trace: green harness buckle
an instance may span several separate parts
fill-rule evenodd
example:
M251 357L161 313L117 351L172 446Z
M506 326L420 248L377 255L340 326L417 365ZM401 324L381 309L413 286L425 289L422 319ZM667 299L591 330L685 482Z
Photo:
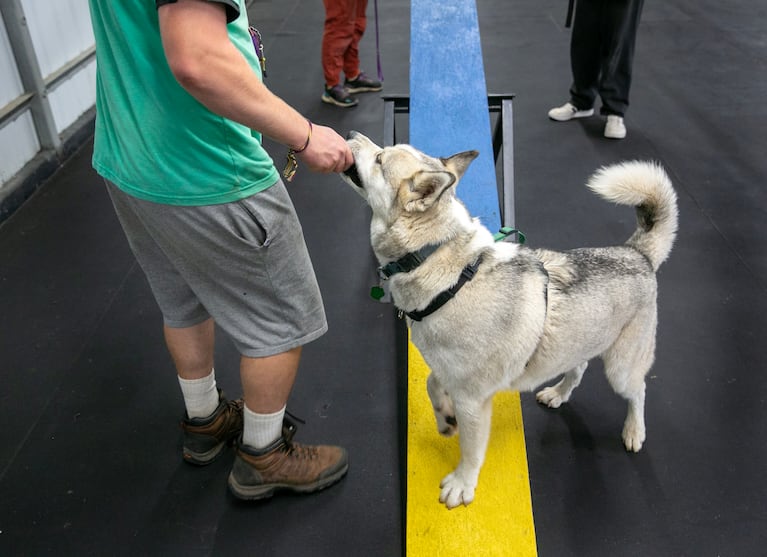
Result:
M494 235L494 242L503 241L508 237L513 234L517 234L517 243L521 245L525 243L526 239L525 235L520 230L509 227L502 227L499 232Z

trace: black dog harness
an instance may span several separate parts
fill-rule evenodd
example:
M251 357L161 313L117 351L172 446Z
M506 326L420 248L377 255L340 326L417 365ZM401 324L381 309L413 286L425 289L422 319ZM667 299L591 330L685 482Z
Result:
M419 321L435 312L452 299L467 282L473 279L482 260L481 254L474 263L469 264L463 268L457 282L452 286L435 297L425 309L407 312L399 309L398 317L405 315L415 321ZM417 251L408 253L398 259L378 268L379 277L383 280L387 280L392 276L398 273L409 272L415 269L423 263L429 255L433 254L442 244L428 244ZM517 234L519 243L524 245L525 237L521 231L508 227L504 227L493 237L496 242L504 240L512 234Z
M425 317L435 312L455 296L460 289L469 281L473 279L482 260L480 256L475 262L464 267L457 282L452 286L435 297L425 309L407 312L399 309L399 317L406 315L414 321L420 321ZM438 249L440 245L430 244L415 252L411 252L396 260L378 268L379 277L383 280L387 280L395 274L409 272L421 265L426 258Z

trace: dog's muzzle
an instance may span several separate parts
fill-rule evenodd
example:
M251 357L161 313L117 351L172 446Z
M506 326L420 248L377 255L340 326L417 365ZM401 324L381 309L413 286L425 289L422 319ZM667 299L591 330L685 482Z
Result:
M354 185L360 188L363 188L357 169L355 162L350 167L343 171L343 174L351 180Z
M342 173L349 178L354 184L356 187L363 188L356 165L356 160L352 165ZM360 133L353 130L350 130L347 135L347 142L354 139Z

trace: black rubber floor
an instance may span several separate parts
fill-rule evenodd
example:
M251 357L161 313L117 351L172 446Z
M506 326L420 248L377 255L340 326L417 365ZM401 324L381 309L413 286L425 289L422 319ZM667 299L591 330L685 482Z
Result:
M627 140L604 140L600 117L565 124L549 122L546 110L567 101L569 34L563 27L566 3L556 0L477 0L489 93L515 93L516 222L533 246L560 248L621 243L635 226L633 212L598 201L582 184L598 166L623 159L655 159L667 167L679 194L680 230L676 247L660 273L658 353L647 391L648 441L639 455L626 455L619 438L626 406L609 388L596 362L567 406L555 412L537 406L531 393L522 396L538 548L540 556L758 556L767 544L767 425L764 382L767 242L763 228L767 207L766 8L762 1L748 0L724 7L711 0L678 0L646 4L638 41ZM308 422L298 430L299 441L343 443L351 453L350 475L336 487L311 496L280 496L258 504L239 504L225 490L232 453L206 468L190 467L180 459L181 395L160 334L160 318L143 276L129 252L101 183L90 167L90 142L0 229L0 555L184 555L395 556L403 551L402 329L390 307L369 301L368 290L375 280L367 235L368 209L336 176L315 176L302 169L289 188L298 209L326 303L331 331L307 348L289 409ZM323 13L321 3L302 0L249 2L251 18L266 40L270 87L312 119L345 132L353 128L382 140L383 106L377 94L363 95L357 109L339 109L321 104L322 74L319 62ZM408 93L409 1L379 2L380 40L386 93ZM220 385L239 395L235 349L221 333L216 365ZM370 25L362 48L366 71L376 73L373 3L369 3ZM460 37L444 38L460 65ZM279 166L285 149L268 146ZM474 546L466 555L490 553Z

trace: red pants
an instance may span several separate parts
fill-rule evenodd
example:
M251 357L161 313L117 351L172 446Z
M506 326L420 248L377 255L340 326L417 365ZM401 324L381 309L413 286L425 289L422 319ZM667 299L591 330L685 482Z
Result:
M327 87L332 87L340 83L340 74L342 70L347 79L356 78L360 71L360 66L358 46L366 27L366 14L367 0L323 0L326 14L322 44L322 63L325 80Z

